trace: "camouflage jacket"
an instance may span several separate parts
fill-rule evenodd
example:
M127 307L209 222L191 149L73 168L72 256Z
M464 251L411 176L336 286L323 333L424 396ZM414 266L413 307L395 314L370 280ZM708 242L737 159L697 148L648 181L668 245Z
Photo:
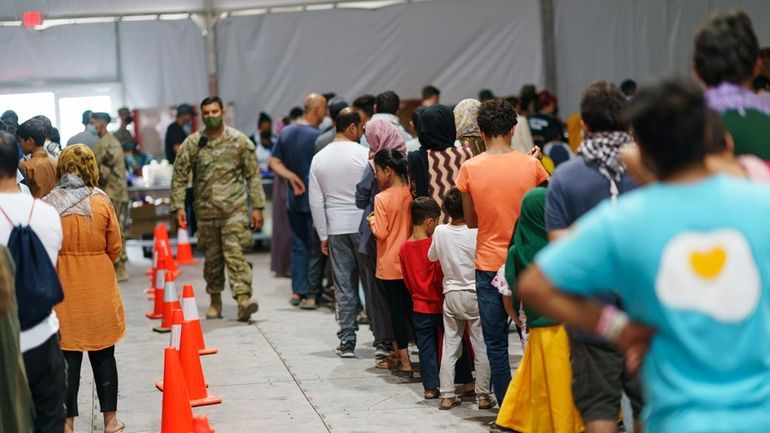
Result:
M241 132L227 125L222 135L208 141L204 147L199 147L200 132L194 133L187 137L181 146L175 161L171 189L172 210L184 209L185 191L189 174L192 171L196 218L201 219L225 218L238 212L246 212L247 204L247 190L254 208L261 209L265 207L265 197L254 144Z
M97 141L93 148L93 150L100 172L99 186L114 203L128 202L128 195L125 164L123 150L119 141L112 134L107 133Z

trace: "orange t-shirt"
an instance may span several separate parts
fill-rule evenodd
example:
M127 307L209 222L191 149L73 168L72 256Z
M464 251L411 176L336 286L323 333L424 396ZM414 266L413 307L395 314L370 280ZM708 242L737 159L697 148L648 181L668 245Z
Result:
M478 230L475 265L477 269L484 271L497 271L505 262L509 244L520 212L522 198L526 192L548 179L548 174L539 161L521 152L514 151L501 155L484 152L462 164L456 183L457 188L462 192L470 193L473 201L477 219Z
M374 221L371 226L372 232L377 240L377 256L376 277L383 280L399 280L403 278L399 254L402 243L408 239L412 230L410 212L412 198L409 186L389 188L378 193L374 200Z

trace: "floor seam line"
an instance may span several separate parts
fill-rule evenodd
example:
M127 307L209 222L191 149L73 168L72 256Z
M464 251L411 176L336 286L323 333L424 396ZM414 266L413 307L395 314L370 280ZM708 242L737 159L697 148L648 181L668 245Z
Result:
M330 427L315 405L304 390L295 374L289 366L283 356L279 352L271 340L263 331L257 323L254 326L267 342L276 355L277 355L299 389L303 396L310 405L319 418L327 432L331 433L332 431Z

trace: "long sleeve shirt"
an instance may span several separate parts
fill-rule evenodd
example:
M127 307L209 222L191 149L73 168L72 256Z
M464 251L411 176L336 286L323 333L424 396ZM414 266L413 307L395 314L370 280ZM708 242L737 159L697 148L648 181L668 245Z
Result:
M237 212L247 212L247 192L255 209L265 208L265 197L254 144L242 132L230 127L225 127L223 134L217 138L209 139L205 146L199 146L201 132L196 132L185 139L175 160L171 188L172 209L184 209L185 193L189 175L192 171L196 216L200 219L214 219L228 217Z
M363 174L368 162L368 151L357 143L347 141L342 143L336 141L329 144L316 154L311 164L309 178L309 203L314 225L322 241L327 240L329 235L357 234L363 211L356 207L356 185Z

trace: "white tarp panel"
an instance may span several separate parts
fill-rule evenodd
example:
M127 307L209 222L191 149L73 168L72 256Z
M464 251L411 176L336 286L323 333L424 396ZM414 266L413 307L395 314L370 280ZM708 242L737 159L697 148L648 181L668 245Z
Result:
M127 105L134 108L145 108L161 106L176 105L183 102L194 104L203 99L208 93L207 62L205 42L200 30L191 20L177 20L173 21L153 21L119 22L119 33L122 79L125 91Z
M683 0L679 1L663 0L555 0L555 37L558 93L563 118L578 109L580 96L586 85L595 80L607 80L617 83L630 77L641 83L675 74L690 74L693 36L699 25L713 12L722 8L739 8L745 10L752 18L761 46L770 46L770 2L766 0Z
M218 25L219 84L221 96L226 100L236 102L240 129L252 130L259 111L280 114L287 113L292 106L301 105L304 95L313 91L334 92L350 101L360 94L394 90L405 99L418 97L421 87L430 83L442 89L442 101L453 104L466 97L476 97L480 88L488 88L501 95L515 94L523 83L543 84L542 48L538 0L445 0L438 2L420 2L393 6L374 11L341 9L227 18Z
M15 84L30 85L40 81L52 82L117 81L116 45L114 27L114 23L107 24L87 24L75 26L59 26L40 31L32 31L17 27L8 27L0 28L0 52L5 54L6 60L0 70L0 86L6 84Z

